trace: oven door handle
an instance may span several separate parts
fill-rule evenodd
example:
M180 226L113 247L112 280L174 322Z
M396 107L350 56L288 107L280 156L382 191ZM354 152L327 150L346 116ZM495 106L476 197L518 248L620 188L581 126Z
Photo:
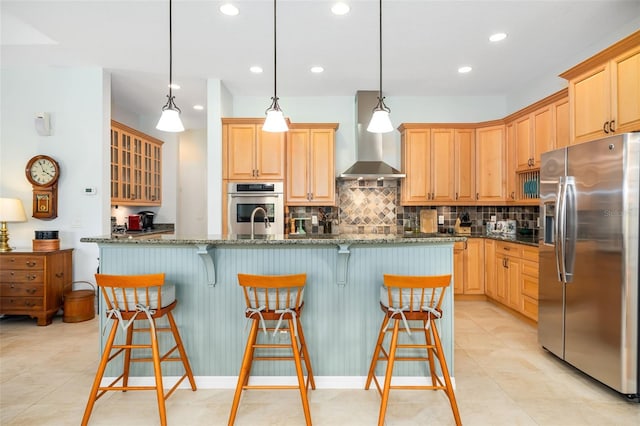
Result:
M262 198L270 197L274 197L278 198L282 196L284 194L276 193L269 193L267 194L230 194L228 195L232 198L249 198L264 197Z

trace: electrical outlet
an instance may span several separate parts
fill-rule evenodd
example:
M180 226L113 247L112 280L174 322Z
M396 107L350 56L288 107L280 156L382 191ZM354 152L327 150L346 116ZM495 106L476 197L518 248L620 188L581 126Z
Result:
M496 222L497 218L496 215L491 215L490 220L492 222Z
M311 216L312 221L312 225L314 226L318 226L318 216L314 215Z
M438 224L440 225L444 225L445 221L444 223L444 215L439 215L438 218Z
M537 217L536 220L536 225L539 229L540 225L540 217Z

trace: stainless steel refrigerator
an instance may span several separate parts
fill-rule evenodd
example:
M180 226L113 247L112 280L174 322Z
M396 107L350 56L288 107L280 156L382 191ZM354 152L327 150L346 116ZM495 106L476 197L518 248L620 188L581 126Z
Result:
M541 158L540 181L541 220L539 246L540 251L538 341L545 349L583 372L633 400L638 401L640 374L638 352L639 330L638 280L640 169L640 131L610 137L544 153Z

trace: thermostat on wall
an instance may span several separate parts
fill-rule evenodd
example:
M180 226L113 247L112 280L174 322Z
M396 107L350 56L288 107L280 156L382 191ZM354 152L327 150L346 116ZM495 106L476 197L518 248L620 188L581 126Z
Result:
M96 195L97 191L97 188L95 187L85 187L84 190L84 194L87 195Z

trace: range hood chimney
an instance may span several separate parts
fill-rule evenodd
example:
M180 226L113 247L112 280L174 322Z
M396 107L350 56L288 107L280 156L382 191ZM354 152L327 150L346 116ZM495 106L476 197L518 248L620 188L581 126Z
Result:
M370 133L366 129L372 114L373 110L377 103L378 91L358 91L355 98L356 116L356 137L357 155L355 163L338 177L342 180L348 180L357 179L372 180L383 179L392 180L405 177L406 175L384 162L382 145L383 141L383 134Z

